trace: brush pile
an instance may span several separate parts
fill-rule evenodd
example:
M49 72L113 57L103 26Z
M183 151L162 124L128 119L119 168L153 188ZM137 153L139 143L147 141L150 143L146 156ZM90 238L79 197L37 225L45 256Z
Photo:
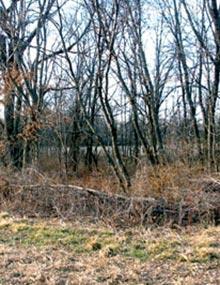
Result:
M26 181L26 183L20 178L8 180L2 176L0 178L0 210L5 212L5 210L18 215L30 217L58 217L68 220L72 220L78 217L82 217L91 218L95 220L102 220L122 226L128 226L141 224L146 226L151 224L162 225L167 224L188 225L198 223L214 224L216 225L220 224L220 182L214 180L210 181L204 180L198 188L198 191L192 190L183 190L181 198L176 201L169 201L163 198L159 199L147 197L137 197L113 194L108 193L92 189L72 185L56 184L37 173L32 171L32 173Z

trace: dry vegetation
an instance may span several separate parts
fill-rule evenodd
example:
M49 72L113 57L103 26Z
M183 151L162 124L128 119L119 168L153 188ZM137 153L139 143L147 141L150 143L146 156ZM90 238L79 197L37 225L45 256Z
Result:
M179 229L155 228L148 228L147 230L142 227L121 230L107 226L101 223L93 224L86 222L81 222L66 223L58 219L43 220L39 219L20 219L10 216L6 213L2 213L0 220L0 232L1 236L0 245L0 284L73 284L157 284L220 284L220 266L220 227L192 227Z
M193 191L198 191L205 186L204 184L205 180L209 180L218 181L220 178L220 174L216 172L210 174L204 166L200 163L195 163L190 166L188 162L181 162L178 159L177 162L168 164L151 166L141 161L137 166L131 165L130 173L132 177L132 185L130 192L132 195L144 197L153 197L157 198L163 197L169 200L176 200L177 197L181 197L184 191L190 189ZM92 171L87 170L84 165L80 165L78 170L70 176L66 177L60 172L58 167L59 163L52 158L48 157L43 157L39 162L39 166L40 172L45 174L47 178L51 178L56 183L60 184L65 183L76 185L89 188L98 189L110 193L120 193L121 190L117 180L109 165L106 165L106 162L100 161L99 168Z
M107 220L108 223L114 223L123 227L140 224L144 225L155 224L163 225L167 224L190 225L195 223L210 224L218 225L220 220L220 181L217 173L211 176L205 175L203 169L198 167L190 168L180 164L175 165L155 167L143 167L138 170L136 175L133 179L133 186L128 195L122 194L115 188L114 180L104 167L100 172L80 172L76 175L63 180L63 177L55 177L52 173L44 174L33 168L25 169L22 173L7 169L1 170L0 185L1 190L0 201L0 206L2 211L9 211L14 214L26 215L32 217L36 216L45 217L60 217L63 219L72 220L75 216L79 216L83 217L88 216L96 220Z
M185 284L220 284L220 173L212 173L219 170L220 129L219 118L220 54L220 4L218 0L207 1L161 0L153 1L45 0L0 0L0 103L4 108L0 124L0 284L55 284L59 285L72 284Z
M208 177L200 167L188 168L180 164L174 166L162 166L155 169L151 167L145 168L140 168L133 180L133 195L123 196L114 187L114 182L111 176L104 168L99 172L88 173L82 172L66 181L61 178L54 176L52 172L43 175L40 171L33 168L27 169L22 172L16 172L11 169L1 169L0 184L0 285L23 284L52 284L56 285L77 284L150 284L161 285L176 284L199 285L220 284L220 229L219 225L220 185L218 173ZM86 187L104 188L104 192L90 190ZM86 186L82 189L67 184Z

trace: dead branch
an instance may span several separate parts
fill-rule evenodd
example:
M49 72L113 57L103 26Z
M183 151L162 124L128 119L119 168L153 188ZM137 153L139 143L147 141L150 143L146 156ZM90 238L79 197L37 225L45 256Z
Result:
M220 211L220 196L217 192L212 194L201 192L201 195L198 195L195 200L190 202L186 199L172 204L163 199L159 199L140 197L130 197L121 195L109 194L98 190L71 185L57 184L50 184L46 181L45 185L41 183L32 185L12 184L10 186L14 191L14 199L9 201L6 205L9 209L17 214L29 216L51 217L58 217L69 220L73 219L77 216L84 217L89 217L95 219L109 220L121 226L135 225L139 224L146 225L153 224L162 225L166 223L184 225L200 222L211 222L219 225Z

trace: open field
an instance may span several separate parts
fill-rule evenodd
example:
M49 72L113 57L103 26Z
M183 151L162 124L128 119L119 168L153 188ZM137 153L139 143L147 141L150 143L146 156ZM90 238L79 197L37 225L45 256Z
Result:
M58 219L26 219L12 217L7 213L1 213L0 222L0 284L58 284L144 284L196 284L200 285L215 284L220 284L220 227L202 226L172 229L163 227L146 229L139 227L120 230L100 223L96 223L77 221L70 223L66 223Z

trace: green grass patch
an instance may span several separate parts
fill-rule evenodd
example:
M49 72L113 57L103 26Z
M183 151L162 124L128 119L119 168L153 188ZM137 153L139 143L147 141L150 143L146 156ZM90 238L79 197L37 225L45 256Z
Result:
M124 252L124 255L131 258L135 258L140 260L141 261L145 261L149 259L149 255L146 249L140 249L132 246L128 248L127 251Z
M0 227L0 232L2 239L0 239L0 243L7 243L12 244L19 243L19 244L27 247L31 245L38 246L49 246L47 245L58 246L63 245L68 247L77 252L81 252L85 250L84 248L87 238L83 231L69 228L46 226L43 224L29 224L24 222L18 221L20 222L15 221L13 222L8 222L7 225Z
M116 256L127 258L137 259L143 262L150 260L173 260L179 262L195 262L199 263L216 262L220 262L219 239L219 233L217 229L213 228L213 233L210 228L208 231L202 229L203 236L199 231L195 233L184 233L180 236L174 231L167 231L164 234L156 231L140 232L131 229L126 231L114 232L104 227L95 229L90 225L82 227L78 225L68 225L62 226L56 221L48 221L21 219L17 220L12 218L7 215L0 215L0 245L7 246L23 246L27 248L31 246L40 247L67 248L74 253L81 254L99 254L99 252L110 258Z

